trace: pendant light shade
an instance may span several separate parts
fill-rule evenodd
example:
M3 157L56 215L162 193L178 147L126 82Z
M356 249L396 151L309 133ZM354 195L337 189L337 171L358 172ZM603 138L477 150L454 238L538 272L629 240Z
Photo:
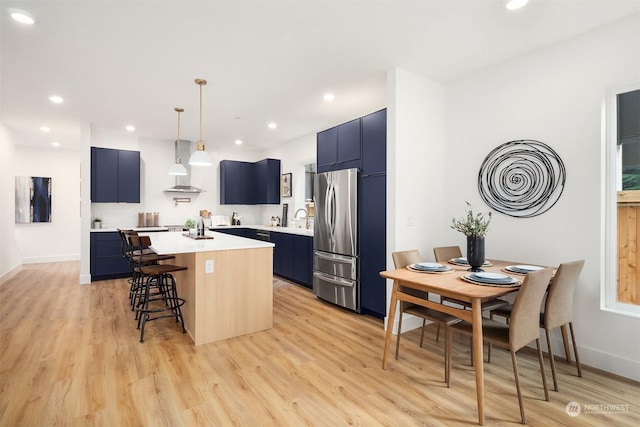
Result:
M207 84L207 81L203 79L195 79L195 83L200 86L200 137L197 143L197 149L191 156L189 162L190 165L199 166L212 166L213 160L210 154L206 152L205 148L205 144L202 135L202 90L203 86Z
M187 175L187 172L185 166L180 163L174 163L170 168L168 173L171 175L183 176Z
M180 114L185 110L177 106L174 110L178 113L178 130L177 137L175 143L175 162L170 168L168 173L171 175L183 176L187 175L187 170L181 162L181 158L179 157L178 144L180 137Z

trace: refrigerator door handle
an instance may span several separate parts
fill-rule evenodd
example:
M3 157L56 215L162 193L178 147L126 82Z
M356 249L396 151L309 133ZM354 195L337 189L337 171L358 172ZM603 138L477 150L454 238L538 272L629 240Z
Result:
M314 272L313 275L324 281L337 285L342 286L349 287L353 287L355 282L324 274L324 273L319 272Z
M335 185L332 179L328 188L328 203L327 203L329 210L328 216L329 220L330 237L331 245L332 250L335 250L336 242L335 244L336 236L335 226L336 224L336 214Z
M321 252L315 251L314 252L314 256L321 259L338 262L353 263L354 261L354 257L345 256L334 254L326 254Z

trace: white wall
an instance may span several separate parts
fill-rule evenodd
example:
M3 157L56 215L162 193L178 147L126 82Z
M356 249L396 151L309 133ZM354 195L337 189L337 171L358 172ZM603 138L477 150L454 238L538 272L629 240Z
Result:
M264 155L260 152L238 148L217 148L207 143L207 150L214 156L214 165L210 167L191 167L190 184L207 191L200 193L166 193L162 191L175 185L175 178L167 173L175 158L174 141L139 138L134 135L94 128L91 132L91 146L141 151L141 200L139 204L123 203L92 203L92 217L100 216L107 227L137 227L137 212L159 212L161 225L172 225L183 224L189 218L195 218L200 210L206 209L217 215L231 215L233 211L241 214L244 224L254 224L258 221L262 223L261 208L256 206L219 205L219 161L223 159L246 161L255 161L263 159ZM174 204L174 197L192 198L190 203ZM192 152L196 143L192 142ZM185 163L189 160L183 159Z
M200 194L164 193L163 190L175 185L175 177L168 175L168 170L175 160L174 140L160 140L140 138L133 134L90 126L86 126L83 133L82 145L83 175L88 177L82 181L83 212L90 212L82 225L81 266L80 283L90 283L90 250L89 233L91 220L97 216L103 218L103 227L110 228L137 227L138 212L158 212L160 225L174 225L183 224L189 218L195 218L200 210L206 209L216 215L231 215L234 211L240 213L245 224L253 224L261 218L261 207L255 206L219 205L219 161L223 159L247 161L256 161L264 158L261 153L240 148L219 148L207 143L207 150L213 155L214 165L210 167L191 167L190 185L206 190ZM90 146L118 149L140 151L141 161L141 203L90 203ZM173 197L187 197L191 199L190 203L175 204ZM196 144L192 142L192 152Z
M574 307L574 320L581 359L586 364L640 381L640 319L600 311L600 270L601 158L601 108L606 87L640 80L640 42L637 16L574 39L505 63L446 84L446 147L445 162L448 166L441 181L449 190L441 207L431 207L442 211L446 218L464 215L464 200L469 200L480 212L490 209L481 201L477 188L477 174L484 157L495 147L505 142L520 139L535 139L550 145L560 156L565 163L567 178L564 192L555 206L544 214L530 219L517 219L496 212L486 240L486 256L545 265L557 265L565 260L586 259L586 264L580 279ZM465 245L463 235L450 229L446 234L447 243ZM562 349L559 340L554 348Z
M35 148L18 145L15 148L15 156L13 168L15 176L29 176L52 177L51 215L52 221L44 223L26 223L15 224L15 235L22 257L22 264L74 260L80 260L80 158L78 150L67 150L59 148Z
M15 238L15 174L14 170L15 148L13 135L10 132L4 125L0 123L0 233L0 283L20 267L22 261L19 247Z
M270 158L281 159L281 173L292 173L292 197L281 197L281 205L277 206L273 205L264 205L262 208L262 223L266 224L267 220L274 216L282 217L282 204L288 203L288 226L293 226L292 219L297 209L305 207L305 188L304 184L305 172L305 164L316 164L316 134L314 133L282 144L276 147L267 150L263 153L265 158ZM299 217L304 216L300 213Z
M387 267L394 269L391 252L418 249L425 260L433 260L432 247L444 244L443 238L444 230L448 225L442 214L442 207L445 193L448 189L447 183L443 180L445 164L442 160L444 156L444 93L442 85L422 77L400 69L393 69L388 72L387 151ZM407 317L407 322L403 322L403 331L422 324L415 318ZM387 307L389 306L391 281L387 283Z

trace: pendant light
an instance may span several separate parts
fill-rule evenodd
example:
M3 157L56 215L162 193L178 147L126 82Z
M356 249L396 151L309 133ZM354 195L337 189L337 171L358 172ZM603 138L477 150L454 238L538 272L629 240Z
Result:
M207 84L207 81L203 79L195 79L195 83L200 86L200 138L197 142L197 149L191 156L189 162L190 165L199 166L211 166L213 162L211 155L205 151L205 144L202 138L202 87Z
M187 175L187 171L185 167L181 162L181 158L179 157L179 153L178 144L180 140L180 115L184 110L183 108L177 107L173 109L178 113L178 129L177 138L175 142L175 162L170 168L168 173L171 175L183 176Z

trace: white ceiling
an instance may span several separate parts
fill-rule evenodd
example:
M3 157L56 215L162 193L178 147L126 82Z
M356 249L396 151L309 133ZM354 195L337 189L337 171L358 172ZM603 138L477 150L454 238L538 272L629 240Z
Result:
M194 78L208 79L203 95L203 135L208 148L223 147L239 137L247 149L260 150L330 127L386 106L385 71L397 67L444 82L639 13L639 0L531 0L525 8L515 12L506 11L503 0L349 1L244 1L18 1L2 0L0 25L1 71L0 79L1 120L17 137L17 144L48 146L54 139L67 148L79 147L80 126L85 123L111 130L134 124L140 137L174 140L177 132L177 117L173 107L183 107L181 139L197 140L199 128L199 90ZM20 8L34 14L39 22L31 27L18 24L9 17L6 8ZM62 95L66 102L56 106L47 99L54 94ZM333 103L323 102L322 95L329 90L337 96ZM279 123L275 131L265 127L270 120ZM38 130L44 124L52 129L47 135Z

